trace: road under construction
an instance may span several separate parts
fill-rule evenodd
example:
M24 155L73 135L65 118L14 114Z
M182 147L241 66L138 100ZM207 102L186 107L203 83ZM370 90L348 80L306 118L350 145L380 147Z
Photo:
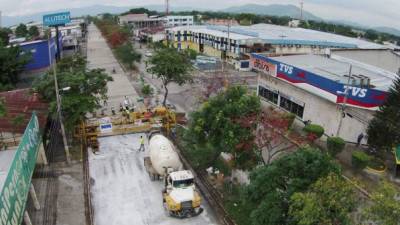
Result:
M86 212L89 224L102 225L116 224L120 225L129 224L141 225L160 224L166 225L191 224L195 225L206 224L214 225L221 224L214 211L210 206L206 198L202 197L202 207L204 211L198 216L182 219L171 217L164 208L162 195L163 181L152 181L149 176L144 166L144 158L149 155L147 134L153 130L162 130L167 132L182 118L177 114L165 108L154 108L150 111L146 108L113 55L99 31L94 25L90 25L88 40L88 59L90 68L103 68L113 76L114 81L108 83L108 100L103 109L99 110L99 114L104 113L101 117L93 117L81 125L76 134L82 137L82 141L88 149L87 154L84 158L86 205ZM123 99L130 99L130 103L135 106L135 112L119 113L113 114L112 109L118 109ZM145 152L139 152L140 137L144 138Z

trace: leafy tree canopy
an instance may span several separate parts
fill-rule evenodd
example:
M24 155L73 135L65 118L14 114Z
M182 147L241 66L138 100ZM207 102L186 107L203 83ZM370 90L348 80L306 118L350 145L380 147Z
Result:
M37 26L31 26L28 31L29 36L32 38L38 37L40 35L39 30Z
M122 61L121 62L129 67L129 69L134 69L134 62L140 62L141 58L141 54L136 51L133 47L131 43L128 42L124 44L119 46L115 49L115 53L118 59Z
M394 185L386 182L383 182L379 187L377 191L372 194L371 197L372 202L371 206L366 208L364 212L367 218L373 220L378 225L398 225L400 220L400 207L399 192Z
M121 15L134 14L143 14L145 13L149 15L150 16L160 14L156 11L148 10L148 9L141 7L143 8L135 8L131 9L127 12L121 14Z
M112 77L105 73L103 69L85 70L86 61L78 56L63 58L60 63L61 67L58 70L57 76L59 88L70 87L70 90L64 92L60 92L62 105L62 110L67 128L72 129L84 116L88 112L92 112L99 108L101 100L107 98L107 82L112 81ZM55 113L57 109L53 73L51 72L46 74L42 77L35 80L33 87L42 95L44 99L50 102L50 112ZM76 67L71 66L76 65Z
M28 34L27 26L26 25L21 23L21 24L18 25L15 31L15 35L18 37L26 37Z
M9 43L9 35L12 34L12 30L8 28L0 28L0 46L7 46Z
M181 85L192 81L191 71L192 69L192 65L189 59L186 54L179 52L173 48L163 48L156 51L154 55L149 59L149 64L147 71L155 75L162 81L165 91L163 103L165 107L168 94L168 89L167 85L172 82Z
M21 50L18 46L14 46L6 47L0 45L0 91L6 91L10 90L14 88L18 81L18 76L23 70L25 66L30 60L31 56L28 54L21 55Z
M391 151L392 147L400 145L400 85L400 77L399 75L390 89L385 103L380 107L379 111L376 112L374 119L371 121L367 130L368 138L368 144L383 152L386 151Z
M233 153L237 158L251 156L254 150L252 145L245 145L245 143L253 143L253 131L256 129L255 124L240 124L239 119L248 122L247 117L258 114L261 110L261 104L259 98L253 95L248 95L246 89L242 87L231 87L216 96L211 98L205 103L201 109L191 114L191 118L188 131L185 135L185 139L189 146L190 151L199 156L200 160L198 166L203 168L214 164L222 152L226 152ZM246 162L237 164L243 166ZM245 161L252 161L250 159Z
M339 174L340 170L338 165L326 154L321 153L318 149L301 149L296 152L285 156L272 162L271 164L261 167L253 171L250 176L250 184L245 188L244 193L243 200L253 208L251 215L250 214L252 225L274 225L279 224L281 225L290 224L293 219L289 214L289 209L291 196L297 192L304 192L314 183L319 179L326 176L331 173Z
M293 194L291 198L289 214L298 225L350 225L351 223L350 213L355 209L356 202L354 189L351 184L344 180L336 174L331 174L326 177L320 178L316 183L311 186L310 190L304 193L300 192Z
M5 116L7 114L7 110L4 103L4 99L0 98L0 118Z

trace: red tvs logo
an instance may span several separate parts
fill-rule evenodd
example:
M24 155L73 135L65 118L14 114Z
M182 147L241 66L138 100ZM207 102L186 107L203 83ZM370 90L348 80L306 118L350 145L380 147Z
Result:
M254 59L253 57L252 62L253 68L257 69L258 70L262 71L269 75L276 76L276 65L270 63L259 59Z

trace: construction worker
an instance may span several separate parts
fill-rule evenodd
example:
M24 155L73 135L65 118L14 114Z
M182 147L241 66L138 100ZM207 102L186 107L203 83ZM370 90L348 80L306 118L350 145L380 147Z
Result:
M140 152L142 149L143 153L145 151L144 140L143 136L140 136L140 147L138 151Z

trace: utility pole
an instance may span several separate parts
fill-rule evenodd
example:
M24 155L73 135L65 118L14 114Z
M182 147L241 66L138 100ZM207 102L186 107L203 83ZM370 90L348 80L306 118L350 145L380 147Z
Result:
M302 0L300 2L300 21L303 21L303 11L304 1Z
M61 133L63 138L64 150L66 155L67 163L68 165L71 162L69 149L66 136L65 130L62 118L61 107L60 95L58 86L57 75L56 62L52 65L53 62L52 61L51 48L50 50L51 40L51 32L49 32L48 44L49 60L49 65L53 67L54 82L56 95L57 111L61 129ZM59 50L60 49L56 50L59 51Z
M169 14L170 9L169 8L169 0L165 0L165 2L166 6L165 4L166 10L166 16L170 15Z
M345 94L342 107L341 108L341 112L340 119L336 136L339 136L340 131L342 126L343 120L343 119L345 116L345 109L347 104L347 100L350 89L348 87L350 86L350 82L352 74L352 64L350 64L349 73L347 84L347 88L345 88L344 94Z
M231 18L228 18L227 31L227 44L225 45L224 52L224 56L222 60L222 72L224 76L224 86L227 90L228 86L228 80L227 76L225 72L225 65L224 65L227 61L228 48L229 46L229 51L231 50L230 33L231 22Z

